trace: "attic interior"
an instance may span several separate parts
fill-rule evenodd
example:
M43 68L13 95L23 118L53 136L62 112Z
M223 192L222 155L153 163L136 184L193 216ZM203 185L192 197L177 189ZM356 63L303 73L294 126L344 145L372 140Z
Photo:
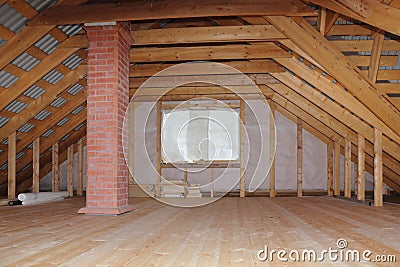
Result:
M325 0L186 1L164 0L147 1L71 0L0 0L0 204L0 265L147 266L248 266L298 261L303 265L340 263L347 259L290 257L289 251L315 250L317 254L331 247L345 253L348 249L361 251L358 259L346 260L376 267L377 262L394 262L400 255L399 220L400 214L400 26L400 0ZM26 205L10 206L21 193L61 192L66 191L66 199ZM268 254L266 246L271 250L288 252L280 256ZM366 257L362 252L367 250L372 252Z

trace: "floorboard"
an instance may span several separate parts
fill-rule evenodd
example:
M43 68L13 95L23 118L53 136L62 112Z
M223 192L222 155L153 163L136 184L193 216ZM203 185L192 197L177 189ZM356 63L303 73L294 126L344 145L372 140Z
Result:
M274 261L260 261L257 257L257 251L266 247L277 250L283 249L287 251L309 249L319 252L330 247L337 249L336 242L340 237L348 241L348 249L371 250L373 254L394 255L400 261L400 205L386 204L382 209L330 197L280 197L276 198L252 197L247 198L225 197L210 205L196 208L180 208L168 206L148 198L130 199L136 210L118 217L77 215L78 209L84 205L84 198L73 197L62 201L31 206L0 206L0 266L280 266L281 262L275 256ZM296 262L297 266L312 266L322 264L317 262ZM327 258L322 265L326 266L335 265ZM368 262L364 266L377 266L377 262ZM344 265L357 266L360 264L348 262Z

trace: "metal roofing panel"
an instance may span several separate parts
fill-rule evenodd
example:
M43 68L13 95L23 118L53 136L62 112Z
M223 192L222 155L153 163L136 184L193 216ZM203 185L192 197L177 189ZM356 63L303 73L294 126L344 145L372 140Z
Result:
M64 65L72 70L73 70L82 62L82 58L81 58L75 54L73 54L61 63L64 64Z
M53 132L54 134L54 130L53 129L49 129L43 134L42 135L43 137L47 137L51 135Z
M65 124L65 123L69 121L69 118L64 117L66 118L61 119L56 125L60 127Z
M35 46L47 54L50 54L55 50L59 43L56 39L49 34L47 34L34 44Z
M67 100L61 97L58 97L57 99L53 101L50 105L56 108L60 108L61 106L67 102Z
M6 170L8 167L8 162L4 163L1 167L0 165L0 170Z
M71 112L71 114L76 115L77 114L84 109L82 106L79 106Z
M51 113L45 110L43 110L39 112L34 118L38 120L42 120L41 121L47 118Z
M75 96L78 93L84 88L83 86L79 84L76 84L74 85L66 91L70 94Z
M33 129L35 126L35 125L28 123L26 123L17 130L19 132L24 132L26 133Z
M5 87L3 88L8 88L18 80L18 77L11 74L5 71L1 70L0 73L0 86Z
M4 126L10 119L5 117L0 116L0 128Z
M28 20L28 19L18 12L12 8L7 4L3 4L0 8L0 24L7 28L15 33L19 32L25 25Z
M27 148L32 149L33 149L33 143L30 143L27 147Z
M55 84L59 81L64 77L64 75L56 70L52 70L46 74L42 79L54 85Z
M22 111L28 104L15 100L14 100L4 108L4 109L14 113L18 113Z
M47 91L37 85L33 85L29 88L23 93L24 95L32 98L35 99L39 98L39 97Z
M8 138L7 138L5 139L4 139L2 143L3 145L7 145L8 143Z
M79 32L82 28L82 26L78 24L79 25L62 25L58 26L58 28L70 37L74 35Z
M83 127L83 126L86 124L82 123L80 124L76 127L73 129L76 131Z
M29 71L39 63L41 61L36 58L25 52L24 52L11 63L22 69L26 71Z
M63 141L66 140L70 135L71 137L71 134L69 133L67 134L59 140Z
M31 168L31 163L30 163L26 165L21 169L23 171L29 168L30 166Z
M28 4L34 8L39 12L40 12L49 7L53 5L56 1L57 0L25 0Z
M0 46L2 46L5 42L6 44L6 40L5 40L1 38L0 39Z

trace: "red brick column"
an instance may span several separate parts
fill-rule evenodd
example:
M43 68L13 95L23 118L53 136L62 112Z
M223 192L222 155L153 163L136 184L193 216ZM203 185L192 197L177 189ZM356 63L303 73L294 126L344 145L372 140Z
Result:
M115 23L101 23L85 25L89 43L88 50L87 123L87 174L86 207L80 209L78 213L93 214L104 214L117 215L132 210L132 206L128 205L128 169L124 159L122 139L126 137L126 133L122 132L125 112L129 102L129 63L130 37L130 23L117 22Z

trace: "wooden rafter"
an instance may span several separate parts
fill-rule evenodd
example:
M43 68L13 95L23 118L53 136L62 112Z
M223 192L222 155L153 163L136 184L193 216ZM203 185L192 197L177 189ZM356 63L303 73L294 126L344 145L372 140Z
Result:
M325 8L321 8L320 11L317 22L318 28L321 33L321 34L326 35L328 34L339 15L337 12L334 12Z
M384 37L384 32L383 32L379 30L372 33L373 38L373 42L371 54L369 67L368 72L368 77L374 84L376 81L379 68L379 66L381 55L383 45Z

